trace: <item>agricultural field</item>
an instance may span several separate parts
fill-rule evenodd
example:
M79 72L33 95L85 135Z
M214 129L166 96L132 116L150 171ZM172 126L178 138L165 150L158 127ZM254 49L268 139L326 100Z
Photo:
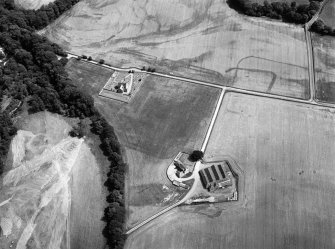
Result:
M229 8L225 1L181 0L174 1L156 0L141 1L127 0L119 0L115 1L101 0L95 2L84 0L45 29L41 33L67 50L80 55L85 54L96 59L101 58L114 65L124 67L135 66L139 67L146 66L154 67L158 71L233 87L305 99L309 99L309 93L306 44L303 28L292 25L288 25L278 21L270 21L244 16Z
M326 25L334 29L335 27L335 0L328 0L328 1L322 11L319 17Z
M315 70L316 84L316 96L319 101L326 102L335 103L335 41L333 37L327 36L321 36L312 32L312 38L314 57Z
M46 5L54 1L55 0L14 0L14 2L17 6L22 8L25 9L38 9L44 5Z
M94 75L102 75L103 71L108 70L101 67L95 66L87 70L87 63L74 60L67 65L67 70L74 83L83 88L94 97L97 108L112 125L124 149L124 155L129 167L126 177L126 191L128 212L127 223L128 228L149 217L165 207L179 200L185 192L180 191L171 184L166 175L166 169L178 152L186 150L199 149L204 139L220 93L218 89L155 76L147 76L136 94L129 103L125 103L100 97L98 93L107 82L108 77L97 79Z
M70 59L66 66L67 71L71 79L75 80L76 85L80 86L80 88L88 94L97 96L99 92L107 82L112 75L114 71L104 67L83 61L79 61L75 59Z
M335 203L335 173L333 165L334 160L335 114L333 110L325 108L234 93L226 93L205 154L209 157L220 155L231 155L245 174L245 199L242 205L230 207L225 204L182 206L160 217L129 236L125 249L168 248L181 248L185 249L198 248L216 249L221 248L293 248L297 249L334 248L335 216L333 210Z
M70 239L71 248L89 249L93 248L102 249L105 247L105 239L101 233L105 226L105 222L101 220L104 214L104 209L106 205L105 201L106 195L105 187L103 185L102 176L106 176L105 172L101 172L103 168L108 168L109 164L107 160L97 160L96 156L91 152L94 151L93 145L96 149L95 150L99 149L99 143L90 143L90 147L87 143L82 145L81 150L73 167L71 187L71 199L70 222Z

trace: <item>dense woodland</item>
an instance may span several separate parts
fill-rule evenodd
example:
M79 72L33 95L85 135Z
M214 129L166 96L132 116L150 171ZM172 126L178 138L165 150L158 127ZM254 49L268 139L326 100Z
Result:
M23 10L15 7L13 0L0 0L0 46L4 49L7 60L5 66L0 67L0 97L6 96L28 103L31 113L45 110L71 117L90 118L92 122L92 132L100 136L101 142L101 148L110 161L110 170L108 174L108 179L105 184L110 193L107 199L109 205L105 211L104 219L106 223L106 227L103 232L110 248L122 248L125 240L123 229L125 216L124 197L124 172L126 168L121 156L120 146L113 129L94 107L94 102L92 97L81 91L73 85L66 72L64 66L67 61L65 52L57 45L50 42L45 38L35 33L36 30L43 28L77 3L80 0L58 0L38 10ZM8 151L10 141L16 130L8 113L0 113L0 155L3 159ZM4 166L1 161L0 172Z
M242 13L250 16L261 17L261 16L266 17L273 19L283 20L285 22L299 24L304 24L308 22L316 13L320 6L320 3L324 0L310 0L308 4L301 4L299 5L295 2L291 2L290 4L285 1L281 1L269 3L270 2L266 1L262 4L257 3L253 3L249 0L229 0L228 2L231 7L238 11ZM335 30L330 27L326 26L322 21L319 20L312 25L312 31L322 34L335 35Z

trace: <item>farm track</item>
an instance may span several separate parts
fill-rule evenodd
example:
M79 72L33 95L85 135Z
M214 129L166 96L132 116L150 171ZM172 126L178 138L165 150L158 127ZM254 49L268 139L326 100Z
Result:
M320 8L310 21L304 25L304 30L306 41L307 53L308 61L309 83L310 81L310 99L312 102L315 98L315 68L314 55L312 41L311 37L311 33L309 30L312 25L318 18L324 7L329 0L324 0L321 4Z

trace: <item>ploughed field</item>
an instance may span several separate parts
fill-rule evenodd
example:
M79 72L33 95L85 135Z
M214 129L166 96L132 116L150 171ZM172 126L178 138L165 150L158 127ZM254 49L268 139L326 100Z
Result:
M244 172L245 182L245 198L241 205L230 206L226 204L183 206L161 217L130 235L125 248L147 249L152 248L181 248L185 249L198 248L216 249L221 248L293 248L297 249L334 248L335 216L333 209L335 202L335 173L333 165L335 158L334 150L335 126L335 112L329 109L234 93L227 93L224 99L206 150L206 156L227 155L232 156Z
M200 149L212 117L220 93L219 89L153 76L147 76L136 94L132 96L129 103L125 103L100 97L98 94L107 81L112 72L111 70L76 60L71 60L67 66L67 70L73 82L94 96L96 106L99 110L113 126L124 149L125 158L129 166L126 177L127 228L129 228L182 198L185 191L178 190L171 184L166 175L166 170L168 166L179 151L196 149Z
M313 53L314 57L315 72L316 82L316 98L320 101L326 102L335 103L335 41L334 37L328 36L321 36L312 32Z
M97 59L101 58L114 65L124 67L135 66L139 67L146 66L155 67L157 71L213 82L213 83L275 94L307 99L309 95L306 42L302 28L277 22L243 16L230 9L225 1L181 0L174 1L156 0L141 1L129 0L118 0L114 1L102 0L93 1L83 0L72 9L41 32L50 39L73 53L84 54Z

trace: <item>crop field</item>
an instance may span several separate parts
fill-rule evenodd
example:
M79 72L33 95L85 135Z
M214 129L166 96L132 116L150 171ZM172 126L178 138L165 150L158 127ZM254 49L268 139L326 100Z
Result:
M82 62L75 62L66 68L74 82L79 86L91 87L86 90L94 96L96 105L99 110L113 126L120 141L124 147L126 160L129 166L126 184L128 212L128 222L126 226L130 227L155 213L179 199L185 193L179 191L171 184L166 175L166 170L168 166L179 151L197 149L201 147L220 93L218 89L155 76L147 76L136 94L128 104L104 98L98 97L98 93L107 81L104 77L99 83L96 79L91 85L92 79L84 76L91 73L86 72L86 65Z
M316 84L316 96L318 100L325 102L335 103L335 42L333 38L328 36L322 36L313 33L312 37L314 57L315 70Z
M103 249L105 245L105 240L102 234L105 224L101 219L104 215L105 201L106 196L101 178L100 172L103 165L99 165L87 144L83 144L75 164L74 163L71 186L71 201L70 222L71 248L89 249L94 248L99 249ZM99 143L94 145L98 147Z
M114 71L109 69L83 61L79 61L75 59L70 59L66 66L66 68L70 78L83 90L87 93L93 95L98 95L99 92L106 83L113 73ZM97 93L96 90L98 89L100 90Z
M335 10L335 0L328 0L328 1L321 13L319 18L328 26L334 28L335 28L335 14L334 16Z
M185 249L198 248L216 249L221 248L256 248L260 249L275 248L309 249L320 248L334 248L335 216L333 210L335 203L335 171L333 165L335 158L334 150L335 126L335 112L325 108L315 107L233 93L228 93L224 99L206 151L206 156L229 155L233 157L245 174L245 201L242 205L229 208L226 204L183 206L159 218L131 235L125 248L147 249L154 248L181 248Z
M54 1L55 0L14 0L14 3L19 7L26 9L38 9L44 5L46 5Z
M113 65L125 67L134 66L140 67L145 66L154 67L158 71L240 88L275 94L307 99L309 97L306 43L302 28L275 21L271 21L243 16L230 9L225 1L181 0L172 1L158 0L139 1L129 0L120 0L112 1L104 0L94 1L84 0L45 29L40 32L67 50L80 55L85 54L96 59L102 58Z

